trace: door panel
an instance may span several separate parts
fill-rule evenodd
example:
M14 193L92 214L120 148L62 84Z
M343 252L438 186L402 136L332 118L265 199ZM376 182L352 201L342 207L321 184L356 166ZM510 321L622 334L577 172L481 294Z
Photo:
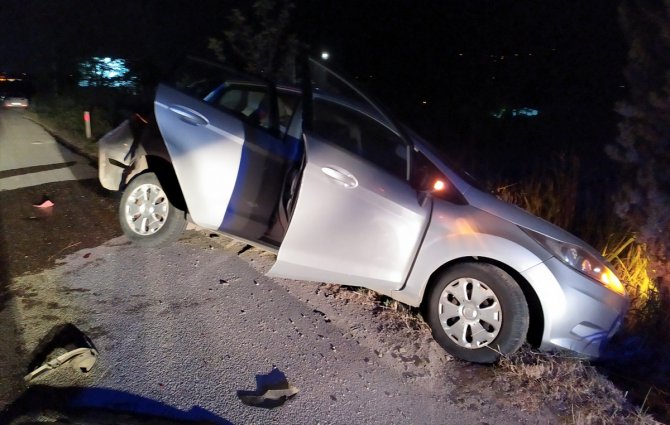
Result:
M244 141L244 127L240 120L225 113L197 99L164 85L159 85L154 108L157 122L170 156L192 219L197 224L208 229L218 229L223 220L235 187Z
M287 233L279 250L277 261L268 274L272 276L363 286L373 289L399 289L405 281L428 223L431 206L430 202L419 204L416 191L405 181L394 176L352 153L328 143L314 136L306 135L306 164L303 174L296 207Z
M276 223L281 195L287 184L285 177L294 162L293 153L295 140L288 138L283 141L278 139L263 129L255 128L249 125L245 125L245 139L240 159L238 174L233 193L224 218L219 228L223 232L240 236L253 241L260 241L277 247L281 241L282 232L275 232L272 236L266 235Z

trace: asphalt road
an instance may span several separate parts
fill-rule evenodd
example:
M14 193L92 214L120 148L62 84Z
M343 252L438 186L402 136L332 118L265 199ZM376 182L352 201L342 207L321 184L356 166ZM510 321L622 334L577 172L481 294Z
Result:
M37 420L89 424L135 423L298 424L336 423L471 424L552 423L556 418L512 409L503 399L514 396L492 387L491 369L454 361L435 344L426 329L407 326L401 316L381 310L364 296L331 286L269 279L263 275L275 257L219 236L191 230L177 243L160 249L145 249L131 245L119 232L115 214L116 198L99 189L95 180L86 179L96 174L86 161L56 145L43 130L17 113L1 112L0 117L0 259L0 410L0 423L26 423ZM49 351L53 335L64 329L85 334L100 353L96 364L88 374L65 365L24 385L22 378L34 363ZM279 380L300 390L296 395L273 409L243 404L240 392L263 393L265 383ZM32 206L46 198L55 202L49 212Z
M0 191L33 186L53 182L89 179L97 177L97 170L89 165L87 160L73 153L59 144L41 127L28 121L20 111L3 111L0 120Z

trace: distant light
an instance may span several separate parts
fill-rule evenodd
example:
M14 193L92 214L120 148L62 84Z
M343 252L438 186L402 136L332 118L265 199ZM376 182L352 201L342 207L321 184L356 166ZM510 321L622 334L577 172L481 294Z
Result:
M427 104L427 101L425 100L424 99L421 103L425 105Z
M518 109L518 114L520 115L527 116L531 117L536 116L539 114L539 111L535 109L526 107L525 107Z
M459 53L458 56L463 56L463 53Z
M324 51L321 54L321 59L324 60L328 60L330 56L329 53L330 52Z
M510 109L503 107L498 111L489 113L491 116L497 119L501 119L505 116L518 117L535 117L539 115L539 110L531 108L525 107Z

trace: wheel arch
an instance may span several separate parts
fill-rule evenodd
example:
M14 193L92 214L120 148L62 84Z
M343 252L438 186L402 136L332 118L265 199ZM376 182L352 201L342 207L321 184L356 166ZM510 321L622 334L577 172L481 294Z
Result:
M174 168L170 162L159 156L153 155L143 155L135 160L132 168L132 172L125 179L124 187L128 185L132 179L142 174L153 172L156 176L171 203L183 211L187 211L187 206L177 177Z
M527 337L527 341L532 345L536 347L540 345L544 329L544 314L541 303L537 294L529 282L516 270L503 262L487 257L471 257L465 257L457 258L443 264L431 274L425 287L419 308L421 312L425 315L426 309L431 291L445 272L456 265L468 263L483 263L492 265L497 267L509 274L521 288L527 303L530 315L529 320L529 327Z

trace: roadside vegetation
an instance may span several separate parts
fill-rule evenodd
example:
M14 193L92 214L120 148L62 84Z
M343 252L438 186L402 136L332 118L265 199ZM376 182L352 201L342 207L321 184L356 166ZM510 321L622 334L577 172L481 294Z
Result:
M599 248L606 259L612 263L625 286L631 301L631 306L620 332L611 343L603 359L594 364L559 355L538 354L529 349L501 361L498 366L502 371L522 378L529 385L533 385L550 399L568 405L570 414L576 423L603 423L635 421L642 423L653 423L649 413L661 420L670 421L670 367L666 360L670 345L667 335L670 330L670 287L660 287L661 279L654 280L650 275L650 260L646 245L638 241L635 233L629 230L616 216L612 205L590 205L591 213L583 213L583 220L576 220L581 211L576 209L575 164L562 162L558 168L550 169L517 183L500 185L497 191L499 197L559 225L585 238L592 245ZM616 383L620 390L613 386L611 382Z
M31 105L28 113L30 117L44 126L55 135L72 143L87 153L97 155L97 140L111 129L114 123L115 115L114 107L103 95L82 89L72 89L65 93L59 94L39 94L31 99ZM86 139L84 116L85 111L89 111L91 123L91 139Z

